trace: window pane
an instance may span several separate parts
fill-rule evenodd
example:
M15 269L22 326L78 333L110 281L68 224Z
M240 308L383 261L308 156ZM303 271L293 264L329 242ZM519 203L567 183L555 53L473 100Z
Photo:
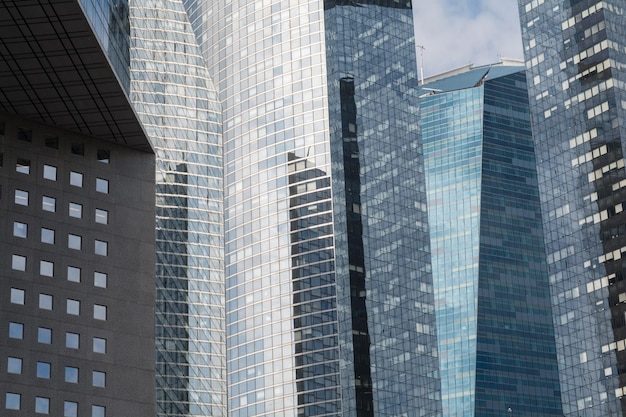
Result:
M49 379L50 377L51 364L50 363L42 362L37 362L36 374L38 378L40 378Z
M81 269L76 267L70 266L68 266L67 271L67 280L73 282L80 282L81 280Z
M98 320L102 320L106 321L107 319L107 307L103 305L94 304L93 318Z
M109 190L109 184L108 180L100 178L96 178L96 191L102 193L108 194Z
M97 240L95 240L95 244L94 251L95 249L95 254L103 256L107 256L108 252L108 243L103 241Z
M36 397L35 400L35 412L41 414L49 414L49 406L50 398Z
M53 306L53 296L48 294L39 294L39 308L45 310L52 310Z
M41 230L41 242L43 243L50 244L54 244L55 240L55 231L51 229L43 228Z
M79 347L79 334L68 332L66 334L66 347L69 348L74 349L78 349Z
M82 218L82 205L77 203L74 203L70 202L69 205L69 216L71 217L78 218Z
M23 324L14 322L10 322L9 325L9 338L18 339L23 339L23 332L24 328Z
M102 338L94 337L93 340L93 352L98 353L105 354L106 352L106 339Z
M18 205L27 206L28 206L28 197L29 195L27 191L20 190L16 189L15 192L15 196L14 203Z
M31 164L30 160L21 158L18 158L16 164L16 172L24 174L29 174L30 172L30 164Z
M14 224L13 232L13 236L22 238L26 238L27 237L27 233L28 225L25 223L23 223L15 221Z
M51 344L52 332L52 330L48 328L44 328L40 327L38 329L38 343L47 344Z
M58 149L59 140L57 136L47 135L46 134L45 141L45 146L50 148L57 149Z
M11 303L15 304L24 305L25 294L24 290L15 288L11 288L10 297Z
M28 142L32 142L32 131L31 129L23 128L19 128L18 131L17 139L23 141Z
M6 409L15 410L20 410L21 395L16 393L6 393L5 407Z
M7 366L7 372L13 374L21 374L22 372L22 359L20 358L12 357L8 357Z
M67 299L67 308L66 310L67 314L74 315L79 315L80 313L80 302L77 300Z
M78 187L82 187L83 185L83 174L78 172L71 171L70 174L70 185Z
M78 383L78 376L79 370L78 368L66 366L65 369L65 382L72 383Z
M96 223L104 224L108 224L108 211L100 209L96 209L95 212L95 219Z
M12 255L12 269L20 271L25 271L26 269L26 258L25 256L17 255L13 254L15 255Z
M110 151L108 150L102 149L98 149L97 152L97 160L100 162L105 163L109 163L110 161Z
M54 275L54 263L52 262L42 260L41 262L40 260L40 275L49 277L53 277Z
M105 387L106 385L106 375L104 372L96 371L94 370L92 374L92 385L98 387Z
M47 196L43 196L42 199L42 210L50 212L55 212L56 210L56 199L52 197Z
M92 405L92 413L91 417L106 417L105 408L104 406Z
M43 178L46 179L53 181L56 181L57 177L57 168L53 166L49 165L44 165L43 174Z
M94 272L94 286L104 288L108 287L107 286L107 281L108 275L104 273L98 272Z
M77 417L78 403L74 402L66 401L64 403L64 413L63 417Z
M78 155L80 156L84 156L84 144L80 143L72 143L71 146L71 150L72 154Z
M81 236L70 234L68 234L68 248L78 250L80 250L82 245L82 240Z

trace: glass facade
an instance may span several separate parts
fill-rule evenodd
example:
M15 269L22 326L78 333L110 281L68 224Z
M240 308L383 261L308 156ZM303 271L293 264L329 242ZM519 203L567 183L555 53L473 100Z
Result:
M130 87L130 34L129 9L128 0L80 0L79 2L82 6L86 16L91 24L94 32L99 40L104 53L108 56L112 67L119 78L120 83L128 94Z
M131 32L131 99L155 149L156 157L156 237L157 241L156 294L157 415L161 417L172 416L226 416L223 250L221 111L214 87L209 77L182 4L179 0L133 1L130 10Z
M420 102L431 240L434 287L444 415L494 417L507 415L562 416L549 286L542 235L542 226L525 76L522 67L495 66L479 68L426 85Z
M626 250L624 225L626 218L622 205L626 197L626 172L624 168L625 75L622 69L626 63L626 29L623 23L626 12L623 1L613 0L564 1L560 0L531 1L520 0L519 5L533 121L548 267L550 276L564 412L565 416L626 416L626 380L623 375L626 368L626 293L624 283L623 254Z
M271 1L267 2L183 0L217 87L223 108L225 248L229 416L357 416L440 415L434 312L421 149L418 135L416 94L411 84L417 79L413 40L412 13L409 2Z

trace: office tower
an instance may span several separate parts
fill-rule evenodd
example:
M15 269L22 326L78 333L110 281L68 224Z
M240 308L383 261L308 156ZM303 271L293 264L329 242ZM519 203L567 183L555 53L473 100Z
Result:
M562 416L548 276L546 270L540 207L525 74L523 66L499 63L492 66L461 68L427 80L420 99L420 107L428 201L437 330L441 374L443 414L447 416Z
M77 1L4 1L0 6L0 415L7 416L39 415L108 417L129 415L147 416L155 414L154 359L154 153L102 48Z
M537 158L538 174L548 266L550 276L564 412L566 416L610 416L626 415L625 387L626 351L626 297L622 257L625 250L625 215L622 205L626 195L626 173L624 169L624 73L626 34L624 23L624 3L620 1L547 1L519 1Z
M410 1L229 1L183 0L218 91L223 112L226 317L229 411L232 416L423 416L440 415L439 389L422 157L417 128L416 69Z
M226 415L226 389L224 311L222 184L221 108L182 3L178 0L137 1L131 2L130 12L131 44L131 100L147 132L156 154L156 226L157 252L156 277L157 302L156 311L157 416L208 416L217 417Z

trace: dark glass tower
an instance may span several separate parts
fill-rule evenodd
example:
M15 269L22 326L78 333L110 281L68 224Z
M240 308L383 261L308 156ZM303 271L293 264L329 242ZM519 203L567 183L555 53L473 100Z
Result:
M217 87L223 111L226 314L229 410L231 416L432 416L440 414L436 344L421 147L417 131L416 65L410 1L301 1L183 1Z
M440 79L433 78L423 87L420 107L425 160L439 352L442 387L443 415L488 417L511 416L562 416L548 277L546 268L540 208L524 67L497 65L461 69Z
M626 198L626 172L624 168L625 132L625 97L626 31L624 2L616 0L519 0L531 104L548 266L550 277L564 410L565 416L626 416L626 287L623 258L626 247L626 215L622 207Z

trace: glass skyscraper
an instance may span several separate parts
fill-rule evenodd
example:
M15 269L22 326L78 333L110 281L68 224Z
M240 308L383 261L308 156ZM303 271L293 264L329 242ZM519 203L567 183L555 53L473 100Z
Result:
M519 4L533 122L546 249L556 327L556 338L565 416L626 416L626 296L623 255L626 250L626 216L623 206L626 196L626 173L624 166L625 136L625 97L626 31L624 2L616 0L532 0L520 0Z
M187 11L217 87L223 112L226 316L229 410L231 416L432 416L440 414L438 369L422 158L417 125L416 65L410 1L212 1L184 0Z
M423 88L420 104L430 228L436 317L442 389L443 415L484 417L513 416L562 416L548 277L546 268L540 208L524 68L520 66L495 65L475 68L468 67L429 80Z

